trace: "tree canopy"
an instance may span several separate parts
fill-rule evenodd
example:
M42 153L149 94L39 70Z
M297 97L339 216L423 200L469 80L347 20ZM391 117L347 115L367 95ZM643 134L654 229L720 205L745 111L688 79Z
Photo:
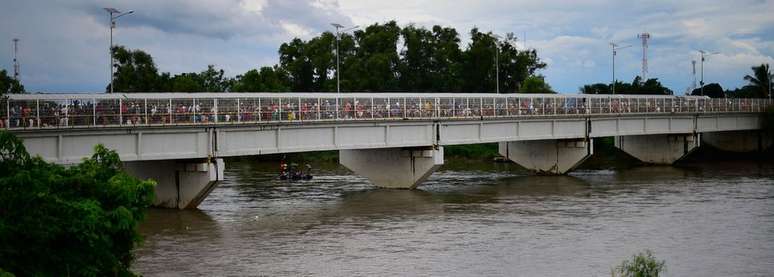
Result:
M754 92L754 96L763 98L768 97L771 90L772 83L771 76L771 72L768 64L762 64L759 66L755 66L751 67L754 75L745 75L743 79L749 82L748 86L750 91Z
M0 96L1 96L7 93L16 94L25 92L24 86L17 80L8 75L7 71L1 68L0 73Z
M660 95L672 95L673 91L663 86L657 78L651 78L643 82L641 78L638 76L633 79L632 83L627 83L619 81L616 81L615 86L615 94L637 94ZM612 84L598 83L586 85L580 88L580 91L585 94L612 94Z
M122 164L117 153L98 145L92 157L75 166L65 167L48 163L37 157L30 157L20 140L7 131L0 131L0 269L22 276L131 276L130 265L133 258L132 249L140 239L135 227L143 219L145 210L152 202L154 197L153 181L141 181L124 173L121 169Z
M694 89L691 93L691 95L696 96L707 96L713 98L724 98L726 95L721 85L717 83L711 83L704 86L703 92L702 93L702 88L698 88Z
M506 93L519 92L525 89L525 83L531 76L532 85L538 80L548 87L543 78L536 75L538 70L545 68L546 64L539 59L535 50L518 50L514 45L517 39L512 33L500 38L490 32L484 33L475 28L470 31L471 41L463 50L459 34L454 28L435 26L429 29L412 25L401 27L394 20L383 24L373 24L352 33L342 33L338 39L341 91L389 91L422 92L495 92L498 66L500 91ZM184 92L206 92L229 91L233 92L266 91L327 92L336 91L336 34L326 32L308 40L296 38L281 45L278 50L279 64L250 70L233 78L224 77L223 71L210 64L205 71L176 74L159 73L150 55L140 50L128 50L121 46L114 47L113 51L116 56L115 92L150 92L161 91Z

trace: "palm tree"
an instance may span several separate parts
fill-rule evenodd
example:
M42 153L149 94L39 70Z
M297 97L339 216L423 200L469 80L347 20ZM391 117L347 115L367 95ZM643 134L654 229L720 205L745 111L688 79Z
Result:
M753 66L751 69L753 70L754 76L748 75L744 76L744 80L749 81L749 86L756 90L763 96L767 96L769 92L769 88L772 84L770 78L771 74L769 70L769 64L762 64L759 66Z

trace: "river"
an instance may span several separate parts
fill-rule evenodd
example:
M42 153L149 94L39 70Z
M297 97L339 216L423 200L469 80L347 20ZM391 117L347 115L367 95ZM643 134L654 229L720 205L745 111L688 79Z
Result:
M532 176L513 165L481 162L450 162L416 190L382 190L334 165L318 165L312 181L292 182L275 180L277 163L241 161L229 161L225 179L195 211L152 209L140 229L146 241L137 251L133 270L147 276L296 276L301 275L352 276L610 276L610 268L643 249L652 249L656 257L666 261L668 276L774 276L774 163L743 161L688 163L678 167L650 166L611 170L578 170L567 176Z

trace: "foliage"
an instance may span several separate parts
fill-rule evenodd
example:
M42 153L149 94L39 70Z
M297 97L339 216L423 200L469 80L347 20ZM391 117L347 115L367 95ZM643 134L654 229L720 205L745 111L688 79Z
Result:
M498 147L498 143L489 143L487 144L454 145L444 146L444 156L450 158L454 157L472 159L483 159L490 160L495 157L499 156Z
M24 276L102 276L106 275L123 276L133 275L129 269L132 258L132 248L141 240L135 228L143 218L145 210L153 200L153 181L141 181L128 175L121 170L121 162L117 154L100 145L95 148L95 154L78 165L67 167L47 163L38 157L29 157L20 140L6 131L0 131L0 221L0 268Z
M352 33L342 33L337 41L335 33L327 32L306 41L298 38L282 44L278 49L279 61L277 65L250 70L233 78L224 77L224 72L211 65L204 71L197 73L181 73L174 76L168 73L159 73L150 55L138 50L128 50L120 46L114 47L117 63L115 80L116 92L147 91L195 92L202 91L214 92L285 91L310 92L336 91L336 46L338 41L340 60L340 81L342 91L490 92L495 92L497 76L494 54L498 53L500 91L507 93L518 92L530 76L537 77L536 72L547 65L538 59L536 50L517 50L514 45L518 39L511 33L501 39L490 32L484 33L475 28L470 31L471 41L465 50L461 48L459 34L454 28L437 26L428 29L411 25L400 27L394 20L383 24L373 24Z
M0 72L0 96L1 96L7 93L13 94L24 93L25 91L24 87L19 81L14 79L10 76L6 70L2 69Z
M539 75L535 76L530 76L525 79L521 87L521 93L555 93L551 88L545 81L543 75Z
M704 95L713 98L724 98L726 95L722 87L717 83L711 83L704 86L704 90L702 95L702 93L701 88L694 89L691 93L691 95L698 96Z
M748 75L744 76L744 80L748 81L749 83L750 90L756 92L754 93L755 97L763 98L768 97L771 88L772 82L770 79L771 74L770 69L768 64L762 64L759 66L752 66L753 75Z
M274 68L270 67L262 67L259 71L254 69L250 70L244 74L236 76L232 83L230 91L235 92L281 92L291 90L287 85L289 82L286 77L286 73L281 69L275 66Z
M646 251L634 255L631 260L625 260L618 266L612 269L612 276L617 277L658 277L661 272L666 270L665 261L659 261L653 256L653 252L649 250L644 250Z
M615 94L637 94L660 95L672 95L673 91L663 86L657 78L652 78L642 82L641 78L638 76L633 79L632 83L625 83L620 81L616 81L615 86ZM597 83L586 85L580 88L581 92L585 94L611 94L613 90L612 84Z
M158 75L158 70L151 56L143 51L127 49L122 46L113 46L112 51L115 61L114 68L115 66L113 85L114 83L114 92L152 92L163 91L164 84L162 76ZM106 92L110 92L110 83L106 88Z

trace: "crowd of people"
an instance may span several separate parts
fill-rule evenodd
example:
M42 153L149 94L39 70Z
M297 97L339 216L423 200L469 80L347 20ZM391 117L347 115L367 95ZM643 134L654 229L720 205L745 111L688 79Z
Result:
M745 110L752 106L748 99L734 104L729 100L717 99L700 102L671 98L632 99L622 98L483 98L401 98L264 98L212 99L115 99L51 101L19 100L6 103L5 111L0 110L0 128L64 127L100 125L181 124L199 124L241 122L331 120L435 118L440 117L478 117L600 113L663 112L694 112L707 110L738 109Z

